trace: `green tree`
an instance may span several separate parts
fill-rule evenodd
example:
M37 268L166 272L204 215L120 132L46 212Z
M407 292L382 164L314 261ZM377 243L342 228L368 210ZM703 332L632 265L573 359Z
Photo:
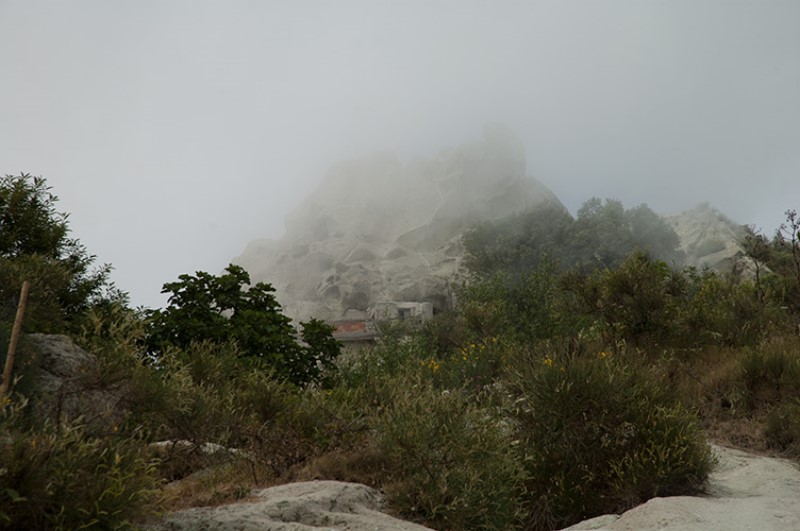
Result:
M684 262L685 255L680 248L680 238L664 219L643 203L626 211L625 215L631 228L631 243L634 248L646 250L655 258L666 262L674 266Z
M76 328L87 310L105 305L126 302L126 295L115 288L109 280L111 267L107 265L95 266L95 259L78 240L69 236L68 214L56 210L57 199L43 178L23 173L17 176L7 175L0 177L0 323L13 320L17 295L24 279L32 283L26 322L26 331L61 332Z
M626 210L620 200L592 198L582 204L574 220L560 204L548 204L498 220L485 222L468 231L463 239L466 252L466 265L474 275L487 278L499 272L516 277L538 267L542 260L550 260L562 269L577 267L590 271L599 268L619 266L631 252L637 249L646 251L654 257L672 264L680 264L684 257L679 248L679 239L674 230L645 204Z
M631 248L631 231L625 215L623 204L618 200L607 198L604 202L598 198L593 197L582 204L578 211L575 222L571 228L569 241L565 243L571 248L571 263L591 269L602 267L615 267Z
M790 292L787 296L791 310L800 314L800 219L795 209L790 209L785 212L786 220L779 228L774 239L776 270L780 271L787 279L792 279L789 283L791 287Z
M794 316L800 314L800 218L794 209L785 211L786 221L782 223L771 240L758 232L752 227L745 227L745 235L741 243L748 256L752 258L758 297L763 302L771 302L787 308Z
M771 259L772 250L768 237L758 233L753 226L745 226L745 237L741 243L746 253L752 260L752 267L758 300L763 304L765 301L765 295L763 283L763 279L766 265Z
M171 346L186 349L194 342L209 341L216 343L235 341L246 356L273 369L278 377L300 385L321 381L324 370L339 353L339 346L332 337L332 328L317 320L302 324L304 344L298 341L290 319L283 314L273 294L275 289L268 284L260 282L251 286L249 275L242 267L230 264L223 275L217 276L204 272L180 275L178 281L164 284L162 292L170 294L167 308L149 312L146 345L151 354L159 356Z
M306 347L300 351L302 355L293 365L294 369L294 379L305 380L311 379L318 381L324 376L325 372L319 369L332 369L332 361L340 354L341 344L333 338L334 327L320 320L312 319L307 322L300 323L300 335Z
M564 207L559 204L546 204L527 211L494 221L488 221L474 227L465 234L463 240L466 251L467 265L471 272L481 276L490 277L498 272L509 273L513 276L526 273L530 270L539 266L543 259L551 260L560 265L565 265L568 245L573 219Z
M597 197L584 202L579 210L571 231L567 244L571 250L571 265L577 265L592 269L599 267L618 267L635 249L647 251L652 257L672 263L682 263L684 254L678 249L679 239L674 230L645 204L626 210L620 201L613 199L602 201Z

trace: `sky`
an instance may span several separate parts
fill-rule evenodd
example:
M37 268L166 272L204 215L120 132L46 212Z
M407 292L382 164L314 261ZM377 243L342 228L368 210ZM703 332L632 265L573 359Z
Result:
M752 224L771 235L788 208L800 209L800 2L793 0L545 1L479 0L225 0L0 0L0 173L43 175L60 199L59 209L69 212L72 231L101 262L114 265L112 278L136 306L159 307L165 302L160 286L192 271L220 272L252 239L281 237L284 217L319 184L333 163L377 150L391 150L407 161L480 137L484 123L503 122L517 132L527 151L528 173L548 186L573 213L590 196L619 198L629 207L644 202L662 214L683 210L707 201L740 224Z

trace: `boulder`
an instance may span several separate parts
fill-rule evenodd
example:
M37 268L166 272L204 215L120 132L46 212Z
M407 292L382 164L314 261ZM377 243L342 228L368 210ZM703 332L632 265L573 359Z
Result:
M20 385L24 394L29 398L36 416L42 419L46 418L54 422L71 421L81 417L85 423L110 427L119 421L123 414L118 405L129 384L128 380L112 381L96 381L98 358L75 344L68 336L36 333L23 336L21 352L25 365Z

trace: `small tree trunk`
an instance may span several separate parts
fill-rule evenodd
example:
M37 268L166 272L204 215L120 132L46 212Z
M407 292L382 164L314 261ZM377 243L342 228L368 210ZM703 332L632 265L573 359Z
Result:
M22 285L19 302L9 344L8 351L3 373L3 379L0 388L0 400L4 399L7 392L10 386L11 381L11 377L18 339L20 334L29 288L29 283L26 279Z

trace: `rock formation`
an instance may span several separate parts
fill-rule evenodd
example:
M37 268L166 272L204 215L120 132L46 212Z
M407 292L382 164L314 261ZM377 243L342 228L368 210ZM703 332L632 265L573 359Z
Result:
M334 321L344 319L366 319L371 308L393 301L431 303L435 312L452 306L452 288L462 282L465 272L462 262L463 250L459 239L465 229L479 221L501 217L548 202L563 206L548 188L527 175L524 149L519 140L504 126L492 125L485 128L483 139L469 143L457 149L443 150L435 158L402 164L394 155L383 153L338 164L331 169L322 185L287 218L285 236L279 241L260 240L251 243L235 262L248 270L253 281L264 281L274 285L278 299L290 317L301 320L313 317Z
M97 427L104 426L108 428L120 420L124 413L120 408L120 402L128 387L128 381L97 381L89 375L97 373L98 359L75 344L67 335L37 334L23 335L21 355L21 384L24 393L32 397L32 405L35 416L40 419L48 419L54 423L73 421L79 418L85 423L90 423Z
M217 530L221 531L276 530L340 530L363 531L380 529L393 531L412 530L422 531L429 528L394 518L382 512L383 500L381 494L365 485L332 481L314 481L278 486L254 492L249 500L229 505L188 509L183 511L167 514L163 520L149 528L164 530Z
M700 268L709 268L716 271L726 273L730 272L748 277L752 269L752 261L746 255L741 243L745 235L744 226L735 223L705 202L690 210L675 214L663 216L679 236L680 248L685 253L685 265Z
M234 262L247 269L253 282L262 281L272 284L287 315L298 321L314 317L330 321L364 322L390 303L431 303L434 312L453 306L453 288L463 282L466 272L462 263L464 251L460 238L467 228L483 220L495 219L548 203L565 208L549 189L526 174L525 150L518 139L505 126L486 126L482 140L471 142L457 149L442 150L436 157L403 164L389 152L336 164L321 185L287 217L285 235L281 240L254 240ZM688 265L747 274L748 264L741 246L742 229L707 204L664 218L678 234Z

